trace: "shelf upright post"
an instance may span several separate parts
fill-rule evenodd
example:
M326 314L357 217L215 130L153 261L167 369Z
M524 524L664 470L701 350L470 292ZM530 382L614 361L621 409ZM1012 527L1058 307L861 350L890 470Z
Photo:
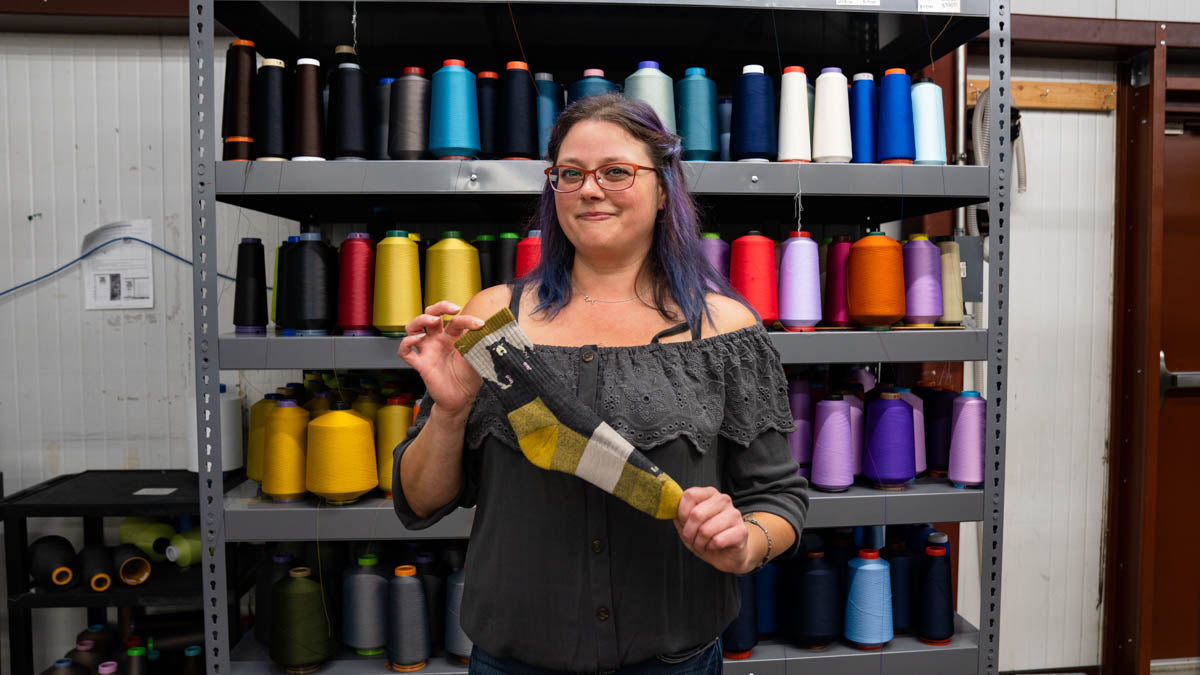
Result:
M191 157L191 192L195 382L197 435L199 509L202 529L203 609L206 615L205 661L209 675L229 673L230 638L224 522L224 491L221 460L220 431L217 288L215 195L216 135L214 107L214 29L216 25L213 0L190 0L189 7L189 98Z
M1011 109L1011 0L991 0L989 16L989 65L991 89L989 96L991 126L989 154L989 302L987 318L989 354L986 380L987 420L985 442L985 470L980 599L980 642L978 674L995 675L999 672L999 645L1006 432L1006 381L1008 357L1008 293L1011 277L1009 270L1011 155L1010 120Z

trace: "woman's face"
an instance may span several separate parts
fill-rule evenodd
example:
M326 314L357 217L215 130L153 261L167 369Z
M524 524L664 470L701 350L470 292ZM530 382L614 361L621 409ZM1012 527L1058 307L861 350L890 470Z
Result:
M567 237L578 251L588 256L611 258L615 256L640 256L650 249L657 213L665 203L665 195L655 171L639 170L631 188L619 191L607 191L599 187L593 176L587 176L581 188L570 193L554 193L558 221ZM586 120L573 125L560 146L556 164L573 166L588 170L616 162L654 166L645 145L615 123L602 121Z

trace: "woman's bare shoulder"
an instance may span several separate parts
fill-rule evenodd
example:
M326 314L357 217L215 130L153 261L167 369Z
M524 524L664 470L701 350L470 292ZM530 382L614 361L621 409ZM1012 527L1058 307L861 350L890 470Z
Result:
M732 332L741 329L758 324L759 320L750 309L737 300L720 294L709 293L706 299L712 319L712 324L705 320L702 333L702 337Z
M485 320L502 309L508 307L511 296L511 288L506 284L501 284L484 289L472 297L463 309L463 313L477 317Z

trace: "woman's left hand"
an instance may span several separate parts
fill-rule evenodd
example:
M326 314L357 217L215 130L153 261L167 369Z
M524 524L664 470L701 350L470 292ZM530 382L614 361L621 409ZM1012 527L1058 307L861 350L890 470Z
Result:
M733 505L730 497L713 487L693 487L684 491L679 503L677 517L673 522L685 547L694 554L718 570L729 573L743 573L754 567L749 562L750 543L747 528L742 519L742 513Z

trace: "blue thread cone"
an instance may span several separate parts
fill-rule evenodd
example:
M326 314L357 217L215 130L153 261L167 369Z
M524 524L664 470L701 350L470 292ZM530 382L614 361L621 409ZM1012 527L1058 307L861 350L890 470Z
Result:
M914 131L912 99L910 89L910 77L903 68L894 68L886 71L879 88L879 116L877 157L881 163L911 164L916 154Z
M915 477L915 455L912 407L893 392L885 392L867 408L866 439L864 454L864 475L870 481L878 485L898 489Z
M757 643L757 619L755 575L751 574L737 575L737 583L740 599L739 613L722 634L723 651L726 658L737 659L744 659L749 657L752 650Z
M774 634L778 630L779 600L781 569L777 564L773 563L764 566L757 574L757 578L755 582L756 592L757 626L758 634L762 636Z
M848 588L845 621L845 638L862 649L877 649L894 637L892 614L890 580L890 567L887 561L880 559L875 549L864 549L848 565Z
M539 72L534 75L537 88L537 113L539 158L546 158L551 131L561 109L562 95L560 86L553 80L553 76L549 73Z
M620 93L620 87L615 83L605 79L603 69L585 69L583 78L572 83L567 89L567 102L568 106L579 100L590 96L614 93Z
M894 542L888 550L891 579L893 625L894 633L905 633L912 630L913 602L913 582L916 577L915 562L903 541Z
M443 67L435 72L432 79L431 111L429 134L430 152L440 158L473 158L480 152L480 146L475 77L462 60L450 59L443 62Z
M676 102L678 110L677 119L682 142L684 160L701 161L716 159L720 151L718 140L716 91L715 82L708 78L704 68L695 67L686 69L684 77L675 83Z
M911 87L911 98L913 109L915 144L915 165L946 165L947 159L942 89L929 78L921 78Z
M876 159L876 128L878 119L876 86L873 77L870 73L856 73L853 78L850 95L851 132L852 140L852 163L874 163Z
M747 65L736 79L731 126L731 158L735 160L774 160L777 155L777 130L776 107L773 80L765 74L762 65Z

